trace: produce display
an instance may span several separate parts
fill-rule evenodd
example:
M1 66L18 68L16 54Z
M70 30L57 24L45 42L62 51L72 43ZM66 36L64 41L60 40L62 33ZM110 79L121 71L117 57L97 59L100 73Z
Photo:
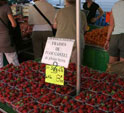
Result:
M101 28L94 29L90 31L85 34L85 40L87 44L90 44L102 47L104 47L104 45L106 41L107 36L108 26L105 26Z
M0 102L5 103L19 113L124 113L124 78L119 78L121 77L115 74L103 73L99 72L91 69L85 66L81 66L81 91L79 95L75 95L76 87L76 65L71 63L67 69L65 69L65 75L64 77L65 81L65 85L63 86L56 85L47 83L45 83L45 64L43 64L33 61L30 60L22 63L18 66L14 66L11 64L9 64L4 67L0 70Z

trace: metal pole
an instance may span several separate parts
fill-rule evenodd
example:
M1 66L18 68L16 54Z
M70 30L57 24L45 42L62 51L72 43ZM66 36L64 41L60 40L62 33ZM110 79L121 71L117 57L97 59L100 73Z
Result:
M78 95L80 92L80 0L76 0L76 36L77 50L77 89L76 94Z

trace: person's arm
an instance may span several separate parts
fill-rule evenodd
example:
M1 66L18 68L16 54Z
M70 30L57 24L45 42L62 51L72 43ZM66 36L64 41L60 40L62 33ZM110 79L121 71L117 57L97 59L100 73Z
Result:
M54 19L53 28L56 29L57 29L57 18L58 12L57 12Z
M101 16L102 16L104 12L103 12L102 8L98 7L100 8L98 8L99 14L96 18L97 21Z
M11 23L12 27L16 27L16 25L17 25L15 20L12 14L8 14L8 17Z
M112 33L112 32L114 29L115 24L114 23L114 18L112 13L111 12L110 20L110 24L108 28L108 30L106 42L104 46L104 49L108 50L109 46L110 37Z
M113 14L111 12L110 20L110 24L108 30L107 39L109 42L110 38L110 37L114 28L114 21Z
M57 27L56 16L54 20L53 27L55 29L57 29Z
M96 17L91 19L93 20L90 21L95 22L104 14L102 13L104 13L101 7L98 8L99 15Z

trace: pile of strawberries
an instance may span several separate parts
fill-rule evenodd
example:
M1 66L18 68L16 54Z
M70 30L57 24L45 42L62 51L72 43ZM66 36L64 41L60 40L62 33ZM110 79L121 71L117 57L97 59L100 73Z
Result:
M75 64L70 64L68 69L65 69L65 75L64 77L65 81L65 85L63 86L56 85L47 83L45 83L45 64L41 64L34 61L26 61L19 65L21 66L16 67L11 64L9 64L2 68L0 72L0 102L8 104L10 106L19 113L105 113L109 112L116 113L123 113L124 111L124 78L120 78L119 76L115 74L101 73L84 66L81 66L81 91L78 96L77 94L75 97L76 85L76 68Z

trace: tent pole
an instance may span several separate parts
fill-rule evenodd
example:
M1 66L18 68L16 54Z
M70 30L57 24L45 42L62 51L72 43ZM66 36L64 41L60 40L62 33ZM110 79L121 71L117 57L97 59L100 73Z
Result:
M76 0L76 37L77 51L77 81L76 92L77 96L80 92L80 64L81 66L80 62L81 64L80 59L80 0Z

